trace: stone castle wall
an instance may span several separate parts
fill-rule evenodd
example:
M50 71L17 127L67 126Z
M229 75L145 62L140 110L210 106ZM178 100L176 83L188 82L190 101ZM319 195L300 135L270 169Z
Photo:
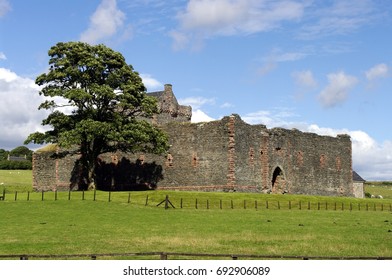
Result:
M119 153L115 154L105 154L100 157L102 164L100 189L131 190L135 187L166 189L263 192L342 196L354 196L352 176L351 141L348 135L332 137L279 128L268 129L263 125L249 125L242 121L238 115L232 115L221 120L204 123L188 123L175 122L162 124L162 128L168 133L171 147L167 154L161 156L145 154L128 155ZM69 189L74 163L79 156L53 159L50 152L34 153L33 169L35 190L44 190L64 188Z

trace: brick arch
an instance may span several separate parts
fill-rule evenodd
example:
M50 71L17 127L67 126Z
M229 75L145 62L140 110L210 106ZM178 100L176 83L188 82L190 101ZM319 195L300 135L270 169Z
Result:
M286 178L285 173L282 167L280 166L276 166L273 170L271 180L271 192L274 193L285 193L286 191Z

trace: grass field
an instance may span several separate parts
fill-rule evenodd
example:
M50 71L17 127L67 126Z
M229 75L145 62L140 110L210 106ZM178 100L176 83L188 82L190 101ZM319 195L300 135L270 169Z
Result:
M279 196L282 203L281 209L265 209L265 195L213 193L147 192L132 193L128 204L128 193L113 193L109 202L108 193L98 191L93 202L93 192L85 193L83 201L82 193L76 192L68 199L68 193L58 193L56 201L53 193L45 193L44 202L40 193L31 193L28 202L25 194L20 194L17 201L10 198L0 202L0 210L2 214L0 232L0 255L15 254L92 254L165 251L170 252L222 254L249 254L282 256L327 256L341 257L345 256L392 257L392 215L389 209L352 210L335 210L331 207L327 210L288 209L283 199L293 196ZM167 194L177 208L164 209L156 206ZM249 204L254 199L259 199L260 207L256 210L253 205L244 209L243 204L244 197ZM181 197L188 206L182 209L177 207ZM218 197L222 198L227 205L220 210ZM195 197L199 197L200 204L197 210L193 204ZM206 208L206 198L211 199L210 209ZM234 210L227 204L234 200ZM148 193L149 196L148 206L144 204ZM308 197L302 196L303 202Z
M7 192L5 201L0 201L1 222L0 227L0 255L15 255L31 254L52 255L160 252L263 255L284 256L365 257L392 257L392 214L391 207L392 199L362 199L327 197L230 193L170 192L159 191L143 192L118 192L114 193L100 192L49 192L43 193L31 192L26 182L18 183L19 179L30 175L19 173L12 174L0 172L0 182L5 182ZM176 208L164 209L164 203L156 207L167 195ZM385 190L385 186L375 186L375 191ZM387 188L384 197L391 197Z
M30 170L0 170L0 189L4 188L9 192L13 192L17 191L22 192L32 191L32 171Z

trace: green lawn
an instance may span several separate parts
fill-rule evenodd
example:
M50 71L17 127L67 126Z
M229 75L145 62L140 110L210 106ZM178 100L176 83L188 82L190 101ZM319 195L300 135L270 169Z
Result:
M7 192L13 192L17 191L22 192L32 191L32 171L30 170L0 170L0 189L1 191L4 187L5 188Z
M217 206L206 209L206 200L201 199L202 195L208 196L208 193L154 192L144 192L132 193L130 203L128 203L128 193L113 193L109 202L109 193L97 192L95 202L92 192L85 193L84 200L81 192L73 192L69 201L67 193L59 193L56 201L53 193L46 193L42 202L42 193L32 193L28 201L25 193L16 201L9 197L4 201L0 201L1 222L0 233L0 255L13 254L90 254L144 252L156 252L160 251L188 253L280 255L330 256L339 257L345 256L392 257L392 216L389 209L356 209L351 211L347 208L335 210L331 207L327 210L288 209L284 207L267 210L261 199L259 204L264 206L256 210L253 205L244 209L243 198L247 196L249 204L255 198L266 199L263 195L211 193L209 198L223 197L227 207L220 209L219 203L211 204ZM175 201L176 209L166 209L155 206L167 195ZM179 208L180 197L187 201L191 201L198 196L201 203L197 210L192 202L187 208ZM234 206L232 210L228 201L234 200ZM147 195L149 195L148 205L144 206Z
M370 194L371 195L377 196L380 195L384 197L382 198L387 198L392 199L392 182L366 182L365 185L365 192Z
M235 193L184 192L172 191L126 192L50 192L40 193L31 191L31 171L4 171L0 172L0 192L6 187L6 199L0 202L0 255L21 254L59 255L158 252L264 255L285 256L364 257L392 257L392 214L391 209L392 199L390 186L366 186L366 191L372 190L381 191L385 199L358 199L342 197L326 197L291 195L278 195ZM164 203L157 207L165 198L166 194L176 208L164 209Z

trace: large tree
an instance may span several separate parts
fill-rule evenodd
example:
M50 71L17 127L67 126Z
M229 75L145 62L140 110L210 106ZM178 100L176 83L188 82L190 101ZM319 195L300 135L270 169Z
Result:
M37 77L36 82L41 88L39 94L48 97L38 108L50 110L48 117L42 121L42 125L53 128L43 133L37 132L30 134L24 144L32 142L39 144L50 143L55 143L60 147L66 148L77 147L76 151L81 154L80 162L83 172L84 180L89 189L95 188L95 173L98 156L103 153L119 151L130 152L144 152L160 154L166 151L168 147L168 140L166 134L145 120L152 117L157 111L156 99L146 95L146 89L138 73L134 71L131 65L126 64L124 57L119 53L103 45L91 45L80 42L69 42L65 43L59 43L49 49L49 71Z

